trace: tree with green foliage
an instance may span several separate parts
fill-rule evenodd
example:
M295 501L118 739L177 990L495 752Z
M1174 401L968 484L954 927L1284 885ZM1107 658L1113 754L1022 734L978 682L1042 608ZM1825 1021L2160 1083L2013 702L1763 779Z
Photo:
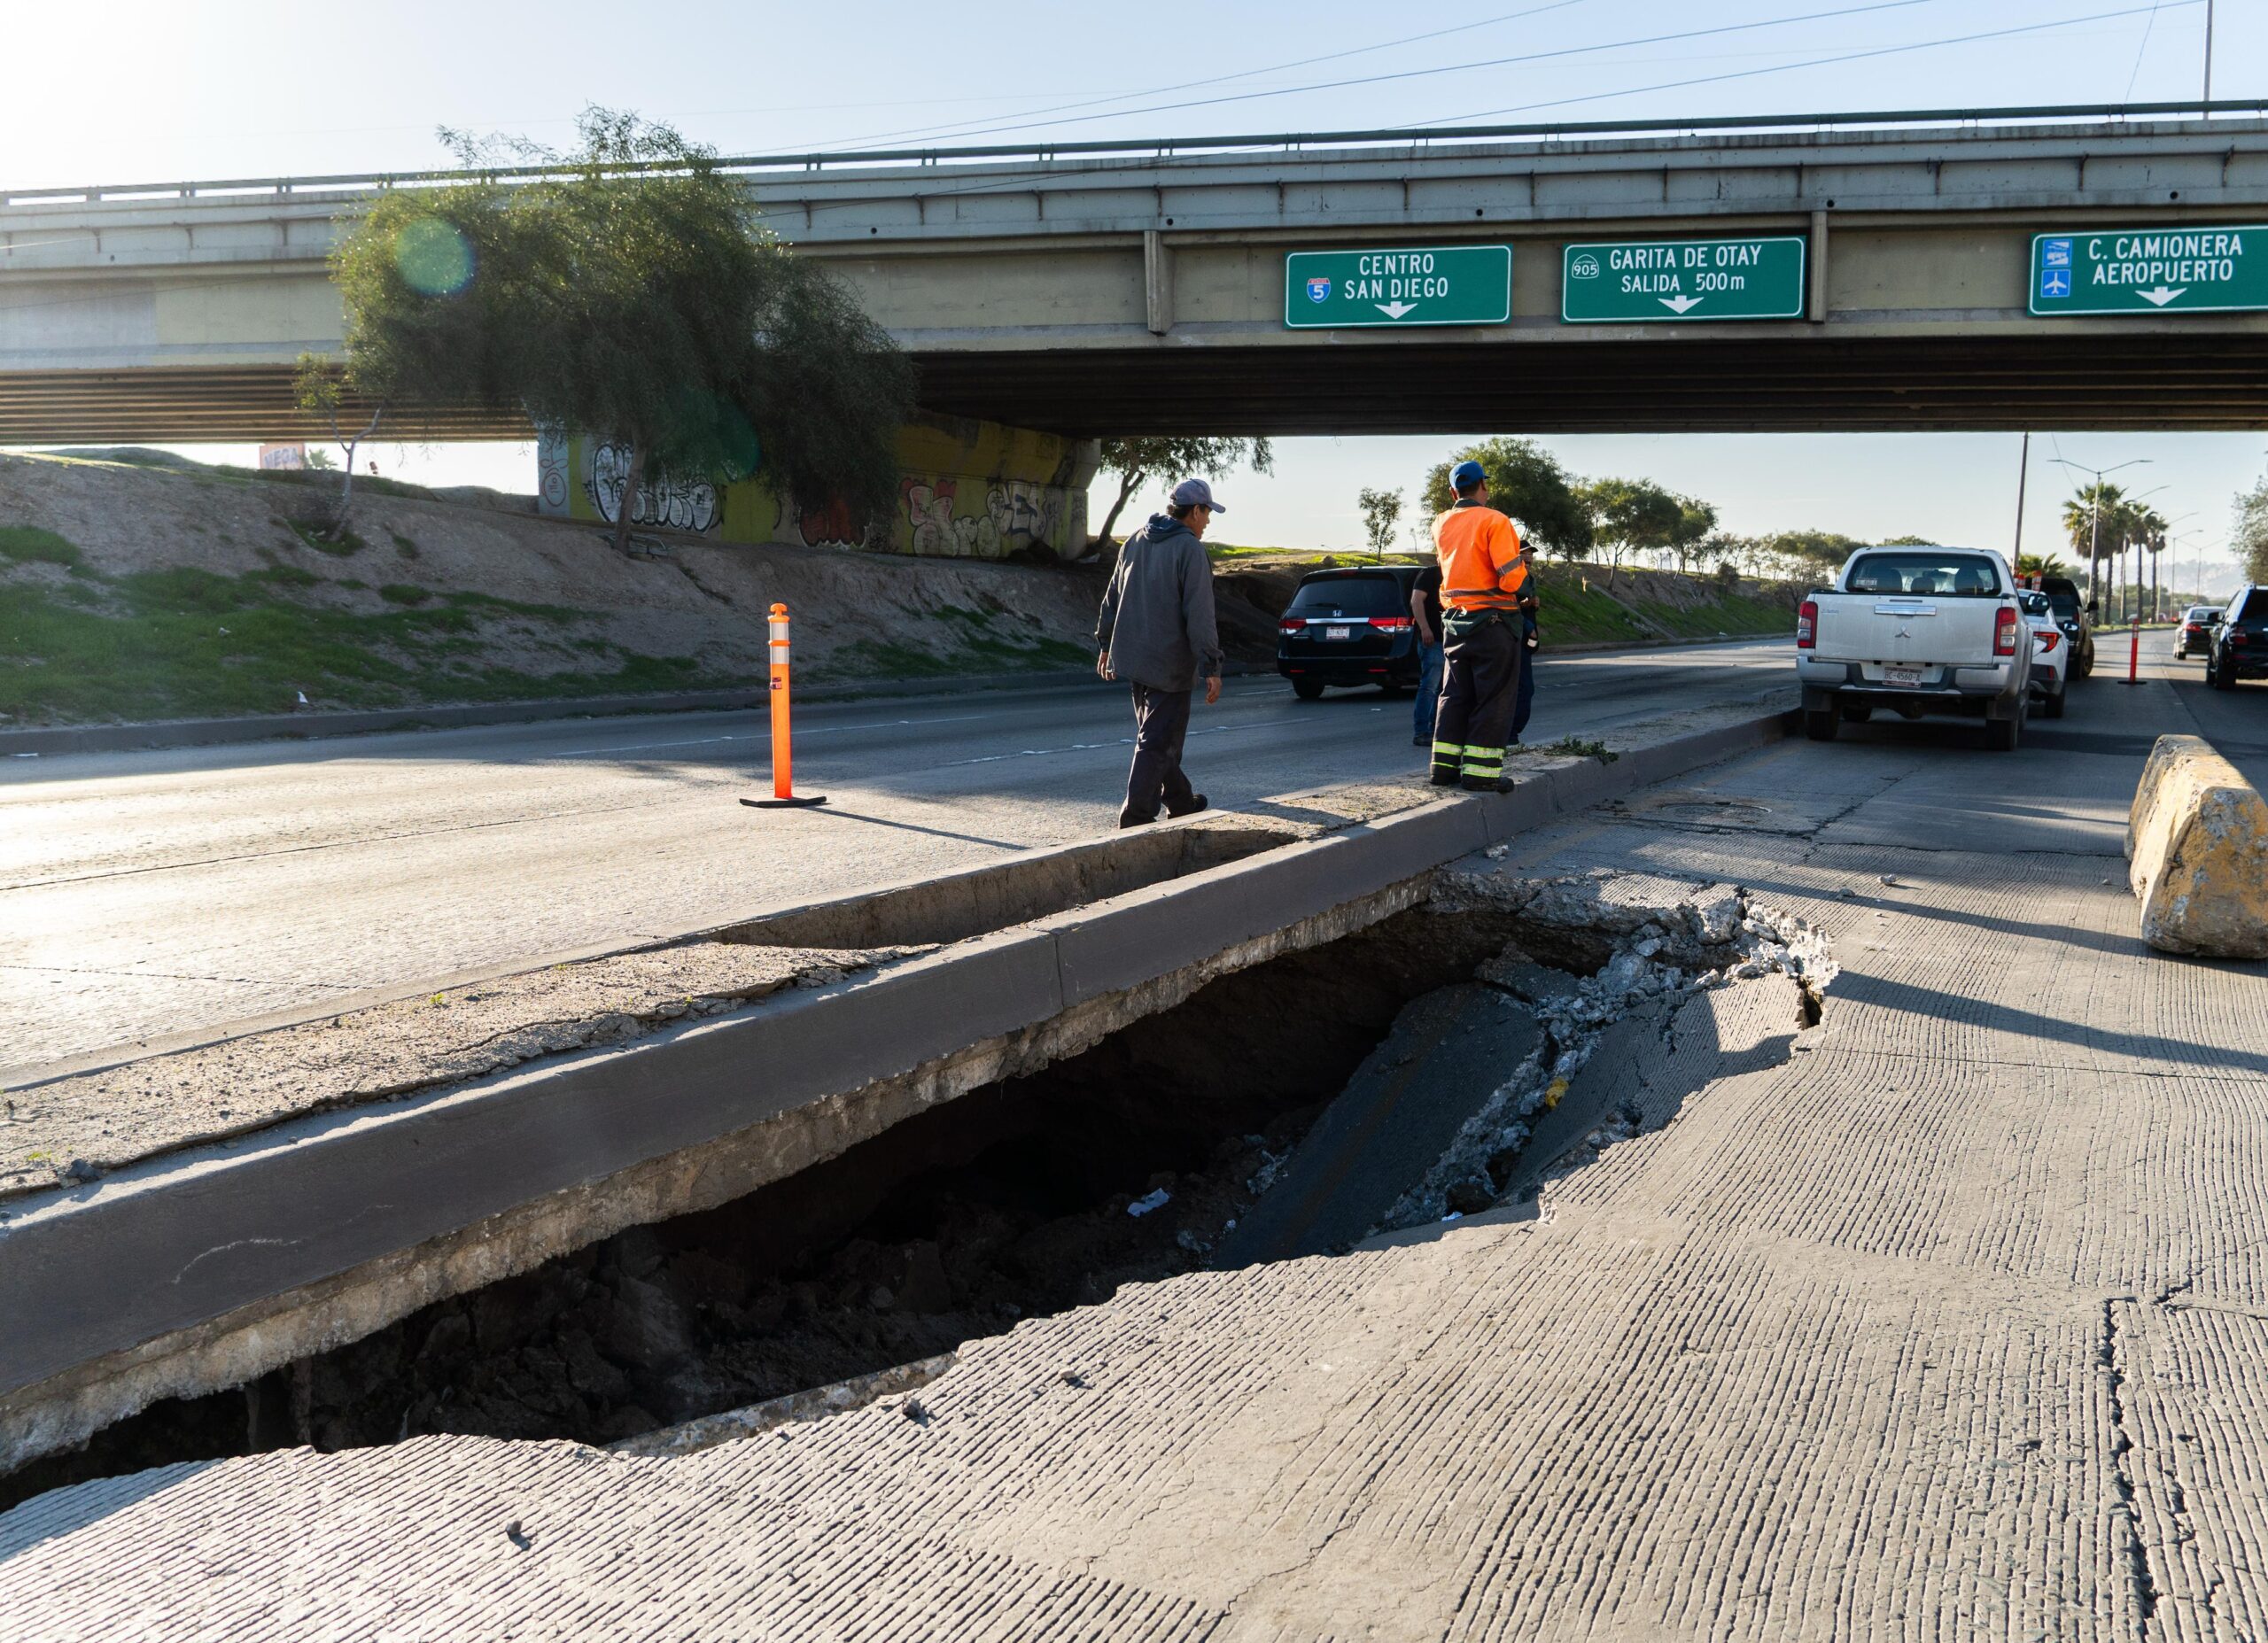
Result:
M353 493L355 453L361 443L375 434L385 411L383 399L370 406L368 419L358 430L353 428L353 412L348 411L340 373L326 357L304 351L299 357L294 382L295 400L301 412L321 420L345 455L340 491L332 517L322 531L326 539L336 543L347 535ZM326 469L330 466L327 453L318 450L309 453L310 468Z
M1714 506L1690 497L1680 496L1677 500L1680 515L1666 546L1681 572L1690 573L1696 565L1734 550L1738 539L1715 533L1719 515Z
M2030 577L2069 577L2071 568L2058 556L2052 554L2019 554L2015 568L2019 576Z
M1881 539L1873 545L1878 546L1899 547L1907 546L1942 546L1930 538L1910 534L1907 534Z
M762 471L784 507L844 507L858 527L881 520L896 504L897 431L912 409L912 368L839 279L757 224L747 188L718 168L714 152L633 114L591 107L579 120L579 147L563 155L523 142L482 141L444 129L442 136L474 175L459 183L385 191L332 257L347 316L343 386L361 399L394 404L520 406L535 423L586 433L624 453L614 540L625 548L641 487L673 477L728 482ZM506 169L524 178L508 186L493 179Z
M2231 540L2248 582L2268 585L2268 475L2264 475L2249 492L2238 493L2233 502Z
M1146 479L1155 477L1176 480L1195 476L1216 480L1243 466L1264 476L1273 472L1272 448L1268 438L1165 436L1144 438L1115 438L1101 440L1099 471L1118 476L1119 492L1094 538L1098 543L1112 543L1115 526L1130 498Z
M1870 545L1842 534L1813 529L1780 531L1759 539L1761 553L1790 569L1796 576L1830 579L1854 551Z
M1427 520L1448 510L1455 501L1448 478L1455 464L1470 460L1481 463L1490 494L1489 505L1516 520L1528 546L1571 561L1589 549L1593 543L1592 520L1577 498L1573 481L1556 458L1530 439L1499 437L1459 449L1428 470L1419 492Z
M1404 504L1404 494L1399 488L1390 492L1365 486L1358 493L1358 507L1363 515L1369 545L1374 555L1382 558L1392 543Z
M1603 477L1585 483L1576 492L1581 506L1588 511L1595 535L1612 544L1607 587L1612 588L1625 553L1669 551L1688 523L1683 500L1649 480Z

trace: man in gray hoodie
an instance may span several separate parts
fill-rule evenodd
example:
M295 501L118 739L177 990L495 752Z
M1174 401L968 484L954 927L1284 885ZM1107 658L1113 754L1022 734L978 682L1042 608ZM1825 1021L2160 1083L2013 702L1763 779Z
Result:
M1222 511L1203 479L1188 479L1175 487L1167 514L1154 515L1125 542L1100 607L1096 635L1099 676L1130 685L1137 723L1136 745L1118 825L1125 828L1155 821L1161 800L1168 813L1178 817L1206 809L1206 795L1195 793L1180 766L1195 681L1202 674L1208 706L1220 700L1223 666L1210 569L1200 542L1214 514Z

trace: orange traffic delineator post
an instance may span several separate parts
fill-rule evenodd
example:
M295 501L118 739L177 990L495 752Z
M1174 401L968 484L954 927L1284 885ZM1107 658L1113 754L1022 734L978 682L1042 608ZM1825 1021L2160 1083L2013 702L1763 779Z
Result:
M773 796L768 799L742 799L741 804L753 808L797 808L821 805L827 802L823 796L797 796L793 793L790 715L790 655L788 609L783 602L770 607L769 639L772 759L773 773Z

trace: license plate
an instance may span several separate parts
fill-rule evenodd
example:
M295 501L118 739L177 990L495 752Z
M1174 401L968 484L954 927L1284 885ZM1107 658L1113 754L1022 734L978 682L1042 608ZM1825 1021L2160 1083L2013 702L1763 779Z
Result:
M1919 686L1922 681L1922 671L1917 668L1885 668L1884 674L1886 683L1900 686Z
M1324 631L1324 636L1326 640L1346 640L1350 639L1352 634L1351 626L1326 626Z

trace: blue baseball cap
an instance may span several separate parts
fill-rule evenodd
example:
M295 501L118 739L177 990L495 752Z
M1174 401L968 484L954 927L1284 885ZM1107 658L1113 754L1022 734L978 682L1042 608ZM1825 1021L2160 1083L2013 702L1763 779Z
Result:
M1476 461L1468 460L1460 462L1453 469L1449 477L1452 491L1462 493L1485 482L1486 473L1482 464Z
M1204 506L1215 513L1226 512L1224 507L1216 501L1206 481L1199 478L1184 479L1171 492L1171 504L1177 507Z

